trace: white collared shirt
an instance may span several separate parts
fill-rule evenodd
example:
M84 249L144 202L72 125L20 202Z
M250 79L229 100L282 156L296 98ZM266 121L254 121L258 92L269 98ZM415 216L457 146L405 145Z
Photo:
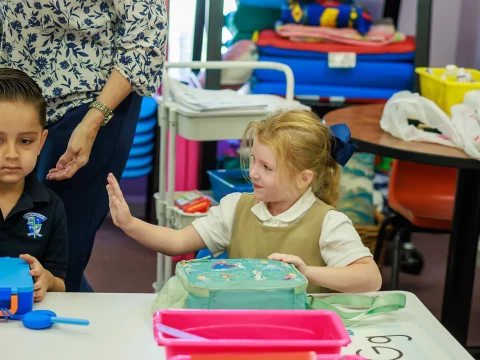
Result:
M372 256L368 248L364 246L350 219L341 212L330 210L325 216L321 235L319 241L319 251L327 266L341 267L346 266L359 259L365 257ZM192 224L210 251L216 256L226 250L231 240L236 206L242 194L238 193L233 193L226 196L221 200L219 205L211 208L206 216L195 220ZM309 189L296 203L285 212L275 216L271 215L265 203L260 201L251 210L264 225L276 227L287 226L298 221L315 202L315 196Z

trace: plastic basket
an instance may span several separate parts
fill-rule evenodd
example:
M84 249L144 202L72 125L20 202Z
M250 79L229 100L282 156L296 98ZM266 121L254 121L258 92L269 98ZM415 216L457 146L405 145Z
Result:
M472 74L473 83L462 83L443 80L440 77L446 72L445 68L431 68L421 67L414 70L419 74L420 80L421 95L435 102L444 112L451 116L451 106L462 103L465 94L470 91L475 90L480 90L480 71L473 69L465 69ZM431 73L427 72L428 68Z
M195 219L203 217L207 215L207 213L202 213L198 212L194 213L186 213L181 209L175 206L173 208L173 228L178 230L186 227L192 223ZM205 193L201 192L204 196L208 197L211 201L211 206L217 206L219 203L212 199L210 195ZM154 196L156 206L158 206L160 200L159 193L155 193ZM175 197L182 195L185 191L175 192Z
M338 314L331 311L315 310L224 310L160 310L154 314L154 336L159 346L164 346L168 360L177 355L212 354L225 354L272 353L313 351L319 354L340 354L341 349L349 344L351 340ZM156 324L162 324L209 339L204 341L174 338L157 330Z
M317 360L366 360L365 358L357 355L345 355L335 354L331 354L329 355L316 355L315 358ZM168 360L191 360L191 356L189 355L177 355ZM222 355L224 354L221 355L226 357L223 359L228 359L228 354ZM250 354L245 354L245 359L248 359L248 355L252 355ZM296 360L293 356L288 360ZM265 353L264 356L266 355Z
M245 175L245 172L239 169L234 169L230 170L213 170L207 171L212 186L213 196L216 201L220 201L223 197L229 194L236 192L253 192L253 185L249 183Z

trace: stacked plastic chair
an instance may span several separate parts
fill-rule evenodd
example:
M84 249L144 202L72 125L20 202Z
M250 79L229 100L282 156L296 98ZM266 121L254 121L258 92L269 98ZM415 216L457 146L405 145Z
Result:
M133 144L125 170L123 173L122 178L136 178L149 175L153 168L155 134L157 122L156 115L157 105L155 100L150 97L144 97L143 100L139 120L137 126Z

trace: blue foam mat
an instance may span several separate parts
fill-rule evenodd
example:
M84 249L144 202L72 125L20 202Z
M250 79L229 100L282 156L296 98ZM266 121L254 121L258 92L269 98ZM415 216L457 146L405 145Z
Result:
M282 63L291 67L295 77L295 88L299 85L316 85L342 87L356 87L377 88L403 90L411 90L413 86L414 76L414 63L393 62L357 61L356 67L347 69L337 69L328 67L328 60L324 59L308 59L260 56L259 61L269 61ZM253 72L255 77L259 82L274 83L285 83L285 75L279 71L258 69Z
M277 48L272 46L258 46L257 48L260 55L284 57L289 58L303 58L324 59L328 59L328 53L319 52L315 51L309 51ZM394 54L390 53L382 54L357 54L357 60L366 61L378 61L401 62L413 62L414 58L414 52L410 52L406 53L400 53Z
M375 100L382 99L387 100L394 94L400 90L396 89L380 89L361 87L352 87L332 86L305 84L295 84L295 96L343 97L353 99L358 99ZM257 82L252 84L252 94L271 94L284 96L286 91L286 83L275 83Z

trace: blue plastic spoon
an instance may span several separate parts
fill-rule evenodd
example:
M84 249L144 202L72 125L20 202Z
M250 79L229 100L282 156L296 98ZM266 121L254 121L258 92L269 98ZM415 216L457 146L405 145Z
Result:
M38 330L43 329L49 328L55 323L70 325L76 325L85 326L89 325L89 321L84 319L67 318L61 317L57 317L55 313L51 311L47 310L37 310L26 313L21 319L24 326L30 329Z

